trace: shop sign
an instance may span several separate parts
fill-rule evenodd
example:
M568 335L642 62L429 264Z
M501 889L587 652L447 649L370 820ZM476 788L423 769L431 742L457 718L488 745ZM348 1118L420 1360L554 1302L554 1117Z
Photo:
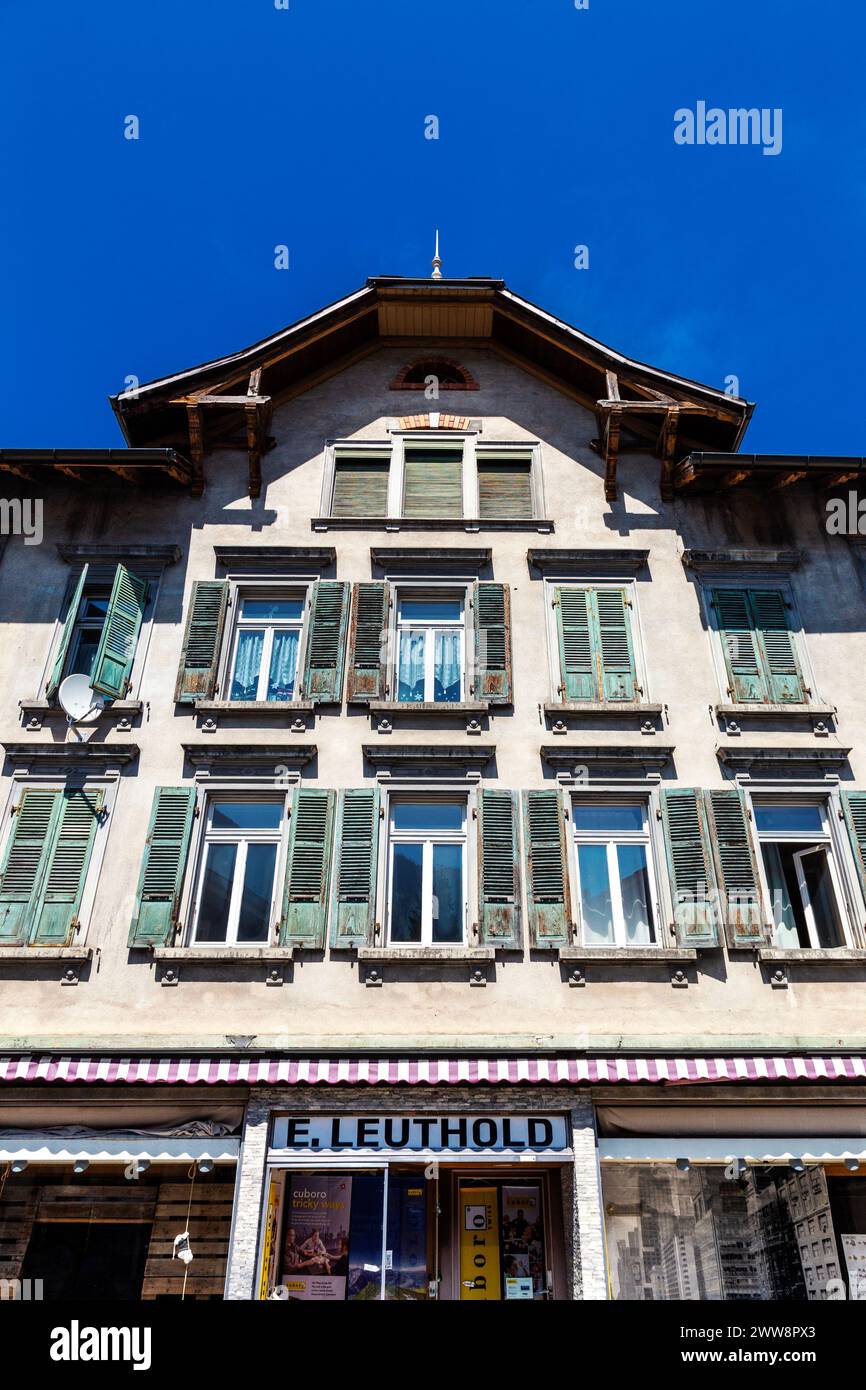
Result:
M455 1115L413 1116L277 1116L274 1122L273 1149L296 1153L313 1153L320 1156L350 1152L379 1153L498 1153L515 1155L568 1150L570 1137L564 1116L549 1115L489 1116Z

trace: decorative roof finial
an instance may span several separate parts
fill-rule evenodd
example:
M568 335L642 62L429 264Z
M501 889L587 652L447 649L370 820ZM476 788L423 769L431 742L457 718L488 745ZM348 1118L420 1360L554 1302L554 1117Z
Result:
M432 262L432 271L431 278L438 280L442 278L441 273L441 268L442 262L439 253L439 233L437 228L435 235L435 253Z

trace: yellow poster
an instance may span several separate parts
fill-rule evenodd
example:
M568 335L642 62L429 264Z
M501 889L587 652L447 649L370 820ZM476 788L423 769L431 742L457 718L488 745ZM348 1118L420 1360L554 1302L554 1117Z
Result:
M269 1193L263 1243L259 1295L259 1299L266 1299L274 1285L275 1259L277 1248L276 1236L279 1224L284 1174L276 1174L272 1179Z
M460 1197L460 1300L499 1301L501 1296L498 1197L496 1188L462 1187Z

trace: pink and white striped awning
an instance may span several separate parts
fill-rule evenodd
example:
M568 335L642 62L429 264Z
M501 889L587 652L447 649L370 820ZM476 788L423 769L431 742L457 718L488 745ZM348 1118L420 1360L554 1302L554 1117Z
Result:
M344 1056L340 1057L258 1056L79 1056L32 1054L0 1057L0 1082L196 1084L364 1085L521 1085L525 1084L650 1083L685 1084L776 1081L866 1081L866 1056L840 1055L740 1055L675 1057L573 1056L432 1056L396 1057Z

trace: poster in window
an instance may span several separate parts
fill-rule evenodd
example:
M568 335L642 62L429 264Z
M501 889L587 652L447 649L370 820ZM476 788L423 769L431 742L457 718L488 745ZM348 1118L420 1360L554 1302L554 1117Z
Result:
M290 1176L286 1201L286 1223L283 1253L282 1281L290 1300L305 1301L315 1300L340 1301L345 1299L349 1265L349 1229L352 1193L352 1178L340 1175L299 1174Z
M465 1186L460 1191L460 1299L467 1301L500 1301L501 1295L498 1195L498 1188Z
M849 1283L849 1299L857 1301L866 1301L866 1236L859 1234L839 1234L847 1267Z
M524 1288L526 1279L532 1280L533 1296L542 1296L546 1285L543 1225L540 1187L536 1184L504 1187L502 1221L503 1243L503 1274L506 1281L506 1297L509 1289L508 1281L519 1281ZM524 1293L515 1292L514 1297L525 1297Z
M391 1268L386 1268L385 1295L388 1300L419 1300L428 1298L427 1239L427 1212L425 1179L396 1173L389 1181L387 1245L391 1252Z

